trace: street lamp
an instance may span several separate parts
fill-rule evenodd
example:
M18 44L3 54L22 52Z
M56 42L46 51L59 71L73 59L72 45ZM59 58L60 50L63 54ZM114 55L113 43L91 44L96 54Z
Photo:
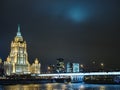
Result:
M83 68L84 68L83 64L81 64L80 67Z
M82 64L81 63L80 68L81 72L85 71L84 70L84 65Z
M104 63L100 63L100 64L102 71L104 67Z

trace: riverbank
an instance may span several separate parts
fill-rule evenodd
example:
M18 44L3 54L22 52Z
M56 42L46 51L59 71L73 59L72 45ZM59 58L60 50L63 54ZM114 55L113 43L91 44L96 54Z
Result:
M47 79L43 79L39 78L41 79L34 79L36 78L32 79L34 78L29 79L31 78L26 79L20 78L18 79L0 79L0 85L6 85L19 84L37 84L50 83L67 83L71 82L71 79L69 78L55 78Z
M103 75L99 76L95 75L90 75L92 76L84 76L83 82L89 84L120 84L120 76L115 76L111 75L109 76Z

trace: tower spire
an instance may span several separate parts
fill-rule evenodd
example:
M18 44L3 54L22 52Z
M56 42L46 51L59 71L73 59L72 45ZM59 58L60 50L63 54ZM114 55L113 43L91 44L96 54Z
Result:
M19 23L18 25L18 29L17 36L21 36L20 27Z

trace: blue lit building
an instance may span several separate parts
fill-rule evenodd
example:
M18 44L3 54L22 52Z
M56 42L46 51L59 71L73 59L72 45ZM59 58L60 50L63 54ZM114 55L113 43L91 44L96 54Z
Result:
M80 68L79 63L69 63L71 62L67 63L67 73L74 73L72 72L76 73L80 72Z
M78 73L79 71L79 67L80 69L79 63L73 63L73 73Z

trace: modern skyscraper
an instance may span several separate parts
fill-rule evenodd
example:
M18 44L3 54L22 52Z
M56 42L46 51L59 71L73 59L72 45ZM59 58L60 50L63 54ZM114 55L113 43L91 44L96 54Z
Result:
M80 69L79 63L73 63L73 73L78 73L79 71L79 67Z
M5 75L6 73L7 75L9 70L9 74L14 74L14 73L17 74L21 74L30 73L30 65L28 61L28 60L27 45L22 36L20 30L20 25L18 25L18 31L14 39L11 43L11 50L9 55L7 59L8 60L4 62L5 70ZM7 67L9 66L12 68Z
M60 72L65 72L64 59L63 58L59 58L58 60L57 58L57 70L55 71Z
M73 64L69 62L67 64L67 71L65 72L72 73L73 71Z
M67 63L67 72L69 73L73 73L71 72L76 73L77 73L81 70L80 69L79 63L69 63L71 62Z

